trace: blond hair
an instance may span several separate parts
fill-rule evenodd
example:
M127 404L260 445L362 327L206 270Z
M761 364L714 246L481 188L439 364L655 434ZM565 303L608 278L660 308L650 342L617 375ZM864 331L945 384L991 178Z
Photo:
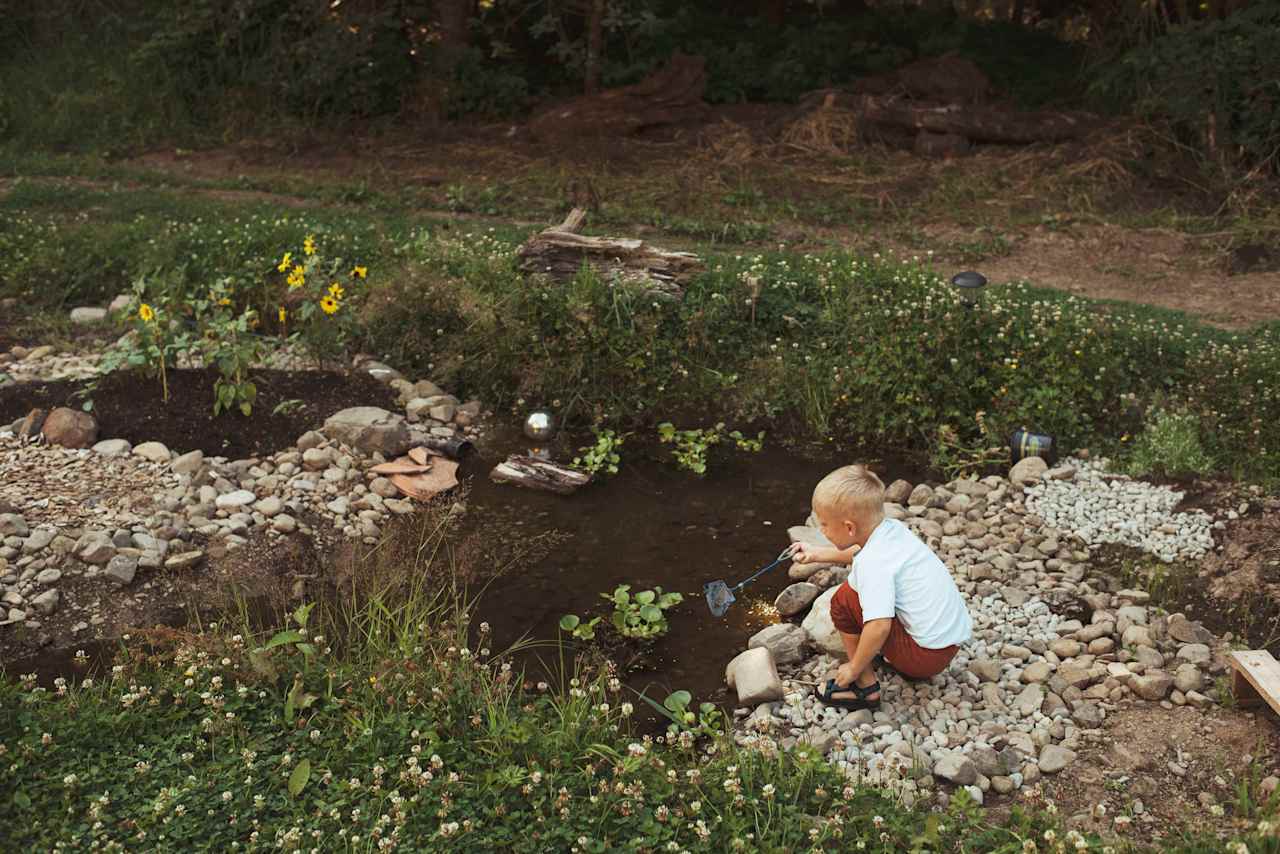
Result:
M815 488L812 499L814 507L832 511L837 514L847 514L845 518L865 522L874 522L883 517L883 507L885 499L885 486L879 477L865 466L859 464L841 467L830 473L819 482Z

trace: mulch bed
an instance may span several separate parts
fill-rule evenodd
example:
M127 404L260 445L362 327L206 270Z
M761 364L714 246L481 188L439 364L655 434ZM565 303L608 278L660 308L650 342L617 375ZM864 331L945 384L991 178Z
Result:
M257 387L257 401L249 418L232 411L213 416L215 370L170 370L168 402L163 401L160 380L137 372L116 372L103 377L88 396L93 402L92 412L99 422L99 438L123 438L135 444L157 440L179 454L198 449L208 454L236 459L267 454L289 447L305 431L318 428L327 417L344 408L356 406L379 406L396 412L396 392L364 373L258 370L251 375ZM7 424L26 415L33 408L80 407L84 399L73 396L89 384L85 380L23 383L0 389L0 424ZM284 401L300 401L280 412L272 411Z

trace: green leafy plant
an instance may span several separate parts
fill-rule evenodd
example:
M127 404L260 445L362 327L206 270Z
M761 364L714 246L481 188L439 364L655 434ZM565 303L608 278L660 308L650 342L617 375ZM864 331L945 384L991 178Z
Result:
M690 709L692 698L691 692L684 690L678 690L668 695L661 705L644 694L639 696L659 714L671 721L667 729L668 737L677 738L684 733L688 733L695 737L715 737L723 733L725 720L723 713L715 704L708 702L701 703L696 713Z
M940 425L937 429L930 451L932 465L945 474L948 480L981 471L994 464L1007 462L1009 455L1008 449L998 443L988 427L984 412L980 411L974 416L979 432L971 439L963 438L960 432L950 424Z
M276 404L272 411L273 415L289 414L299 410L306 404L300 399L287 399Z
M630 584L617 586L612 594L602 592L601 597L614 604L612 622L615 629L625 637L647 640L662 636L669 628L664 612L684 600L680 593L664 593L661 587L630 594Z
M349 263L340 256L330 256L325 253L315 235L307 235L303 241L300 255L296 257L292 251L285 252L275 266L273 277L274 292L284 291L274 319L280 332L297 340L319 361L339 358L357 329L357 316L367 294L367 267Z
M1153 474L1169 476L1204 475L1213 469L1214 460L1204 447L1200 435L1200 423L1197 417L1189 413L1172 411L1161 408L1154 411L1148 418L1146 427L1133 444L1127 463L1128 470L1135 475Z
M621 458L618 450L624 443L625 439L610 429L596 431L596 439L595 444L578 448L582 455L573 459L572 466L596 476L603 471L611 475L617 473Z
M595 627L601 622L601 617L596 617L584 623L576 614L566 614L559 621L560 630L569 634L576 639L583 640L592 640L596 637Z
M746 437L739 431L725 432L725 424L721 421L711 428L678 430L670 421L658 425L659 440L666 444L674 444L673 457L679 467L699 475L705 474L708 466L708 453L711 448L722 443L727 439L732 441L739 450L756 453L762 450L765 432L761 430L755 438Z
M232 280L225 279L214 285L206 299L192 300L191 307L197 320L199 349L205 363L215 366L221 375L215 382L214 415L237 408L245 416L250 416L257 394L256 384L249 378L249 371L265 352L265 339L255 331L259 325L257 311L251 308L236 309L234 301L235 291Z

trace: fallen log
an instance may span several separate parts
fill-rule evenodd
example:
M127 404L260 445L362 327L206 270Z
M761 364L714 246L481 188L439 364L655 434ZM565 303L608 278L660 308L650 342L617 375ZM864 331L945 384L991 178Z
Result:
M585 264L604 280L615 280L639 286L651 296L676 299L683 298L684 288L693 276L704 269L701 259L691 253L663 249L634 238L585 236L576 233L583 223L586 214L576 207L562 224L545 230L532 237L518 250L519 268L527 274L542 274L559 281L567 281L577 275Z
M528 456L512 455L504 462L495 467L490 474L490 479L496 483L506 483L566 495L574 492L591 481L591 475L558 464Z

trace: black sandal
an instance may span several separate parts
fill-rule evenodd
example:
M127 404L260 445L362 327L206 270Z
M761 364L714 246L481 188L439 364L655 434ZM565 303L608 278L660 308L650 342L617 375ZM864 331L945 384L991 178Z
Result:
M846 686L838 686L833 678L828 680L822 691L815 691L815 696L825 704L838 708L854 711L865 709L874 710L880 706L880 698L868 699L869 695L881 692L878 680L865 688L855 685ZM850 692L854 694L855 698L836 698L832 695L838 692Z

